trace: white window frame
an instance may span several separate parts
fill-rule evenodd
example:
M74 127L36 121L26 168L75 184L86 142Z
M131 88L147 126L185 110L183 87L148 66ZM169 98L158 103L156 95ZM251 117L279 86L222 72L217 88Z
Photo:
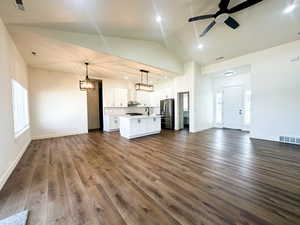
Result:
M15 138L17 138L30 128L29 113L28 94L28 90L21 85L20 83L13 79L11 80L12 98L13 119L14 132ZM19 99L15 99L17 95L19 95Z

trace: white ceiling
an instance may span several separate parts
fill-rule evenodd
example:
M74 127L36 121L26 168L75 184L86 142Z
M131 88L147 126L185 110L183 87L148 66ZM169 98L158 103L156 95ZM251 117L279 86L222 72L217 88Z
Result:
M181 57L183 61L194 60L203 65L215 63L217 57L223 56L225 60L231 58L299 39L300 25L300 7L290 14L284 14L283 9L293 0L267 0L232 16L242 25L236 30L232 30L223 24L218 24L204 37L199 40L199 34L212 20L199 21L192 24L187 22L189 17L216 12L219 0L111 0L45 0L41 1L31 0L24 0L26 11L22 12L15 9L13 0L1 0L0 16L8 24L28 25L61 30L90 33L101 33L105 35L157 41L161 42L171 51ZM158 13L163 19L161 26L154 19ZM243 0L232 0L230 7L237 4ZM199 42L205 46L202 50L196 49Z
M14 32L13 33L14 40L24 58L31 67L55 71L71 73L78 75L85 75L85 66L83 62L89 62L90 77L96 77L112 79L127 79L133 82L140 80L140 74L139 70L142 69L150 71L149 76L149 83L156 83L162 80L169 79L177 75L177 74L161 70L156 68L131 61L118 57L110 55L73 45L64 42L51 39L45 37L31 32ZM38 54L33 56L32 51L36 52Z

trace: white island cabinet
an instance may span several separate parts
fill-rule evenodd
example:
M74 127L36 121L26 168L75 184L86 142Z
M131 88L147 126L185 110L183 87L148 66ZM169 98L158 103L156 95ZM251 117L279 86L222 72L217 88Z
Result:
M142 116L120 116L119 118L120 126L120 130L121 136L130 139L160 133L161 131L161 116L159 115L154 115L146 116L148 115L144 115Z

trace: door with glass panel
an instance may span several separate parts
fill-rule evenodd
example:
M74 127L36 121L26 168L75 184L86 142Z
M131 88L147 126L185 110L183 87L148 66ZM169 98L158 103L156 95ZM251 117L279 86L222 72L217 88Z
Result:
M238 86L234 86L232 87L228 87L224 88L223 95L223 126L224 128L237 129L243 129L244 116L244 112L243 101L244 91L243 87Z

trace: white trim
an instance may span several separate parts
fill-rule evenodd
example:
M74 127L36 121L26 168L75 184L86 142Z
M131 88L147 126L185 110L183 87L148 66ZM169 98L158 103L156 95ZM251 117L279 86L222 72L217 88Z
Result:
M15 139L19 139L17 138L19 137L25 132L29 129L30 129L29 123L28 125L26 125L23 129L22 128L19 132L15 133Z
M54 138L59 137L70 136L75 135L86 134L89 132L84 131L82 132L69 132L59 133L55 133L43 135L36 136L32 136L32 140L38 140L43 139Z
M202 128L188 131L191 133L196 133L201 132L214 128L213 126L209 126Z
M13 162L5 172L3 176L0 179L0 190L2 190L2 189L10 176L19 162L23 155L27 149L31 142L31 140L28 141L28 142L18 154L16 158Z
M104 129L104 132L113 132L120 131L120 129L118 128L116 129Z
M134 135L122 136L125 137L127 139L131 139L147 136L161 133L161 130L158 131L148 132L136 135Z

